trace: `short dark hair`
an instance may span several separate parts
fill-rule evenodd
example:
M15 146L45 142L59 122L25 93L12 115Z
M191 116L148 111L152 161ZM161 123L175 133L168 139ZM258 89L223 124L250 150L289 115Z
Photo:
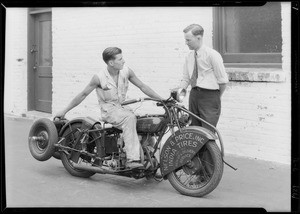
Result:
M103 59L106 64L107 64L109 60L115 59L115 57L117 54L121 54L122 52L122 50L120 48L116 47L109 47L105 49L102 54Z
M188 33L190 30L191 32L194 36L199 35L203 36L204 32L204 29L198 24L192 24L188 26L183 30L184 33Z

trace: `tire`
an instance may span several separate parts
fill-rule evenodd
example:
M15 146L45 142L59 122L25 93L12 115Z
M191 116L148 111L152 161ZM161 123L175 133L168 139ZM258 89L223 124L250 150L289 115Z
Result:
M76 169L74 168L71 160L69 160L73 157L68 155L64 152L70 153L70 151L66 151L64 148L65 151L60 152L60 157L63 164L66 170L72 175L78 177L88 178L95 174L95 172L94 172L83 170ZM62 140L62 145L67 146L69 146L73 148L80 149L82 148L80 143L76 145L70 145L78 138L79 132L80 131L76 130L81 128L81 123L74 123L70 125L72 126L66 129L62 135L62 137L66 137L66 138L63 142ZM90 153L93 153L96 143L95 145L95 141L87 146ZM73 155L78 155L79 159L82 160L82 157L85 161L89 162L88 157L81 155L80 156L77 152L73 152ZM95 139L98 135L94 132L91 132L89 136L90 140L91 140ZM69 135L68 134L72 131L74 131L74 133ZM77 160L78 164L79 160Z
M55 148L54 144L57 143L58 137L57 129L52 121L46 118L43 118L36 120L31 127L29 134L28 142L30 152L32 156L36 159L40 161L45 161L51 158L54 153L55 149ZM43 139L39 140L34 140L33 136L34 137L40 137Z
M202 197L208 194L214 190L218 185L222 177L223 173L223 162L220 150L214 141L208 141L193 158L192 161L197 168L197 172L193 172L187 165L185 165L175 170L168 174L168 179L172 186L179 192L184 195L196 197ZM187 179L182 179L182 175L183 177L187 177ZM178 176L180 173L180 177ZM188 183L185 182L188 181Z

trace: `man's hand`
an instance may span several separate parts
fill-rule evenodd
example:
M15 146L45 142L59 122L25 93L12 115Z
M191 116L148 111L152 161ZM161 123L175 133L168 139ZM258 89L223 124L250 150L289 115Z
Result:
M60 110L62 111L57 112L54 117L55 119L55 117L63 119L64 117L65 119L65 114L66 114L64 110Z
M222 97L222 96L226 88L226 84L219 84L220 94L221 99Z

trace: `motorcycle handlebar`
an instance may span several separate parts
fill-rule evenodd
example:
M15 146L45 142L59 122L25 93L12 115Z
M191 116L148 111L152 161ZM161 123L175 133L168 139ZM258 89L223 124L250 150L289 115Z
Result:
M121 105L127 105L132 104L138 102L146 101L148 100L155 101L159 103L163 103L165 101L163 100L152 98L147 97L145 98L141 98L128 100L123 102Z

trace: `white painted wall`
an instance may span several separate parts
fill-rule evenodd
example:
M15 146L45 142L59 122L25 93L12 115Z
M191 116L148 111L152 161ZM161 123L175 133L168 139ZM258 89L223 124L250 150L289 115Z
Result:
M212 44L212 8L157 8L153 7L147 8L128 8L73 8L72 9L58 8L53 9L53 76L55 80L53 87L53 99L57 101L53 105L54 112L60 109L62 105L66 105L70 100L70 98L77 94L88 82L94 73L106 67L102 59L102 53L105 48L111 46L115 46L120 47L123 51L123 55L127 65L133 69L138 77L147 84L165 97L169 97L169 89L178 85L181 76L184 57L188 50L184 43L184 39L182 31L186 26L192 23L197 23L201 21L205 30L206 42L210 47ZM69 114L83 115L90 114L95 115L99 114L95 93ZM131 86L128 94L128 98L144 97L143 93ZM65 95L61 91L71 92ZM152 108L147 110L153 111Z
M5 73L4 96L4 112L12 114L20 114L26 112L27 106L27 8L6 8L6 30L5 35L6 39L5 46Z

